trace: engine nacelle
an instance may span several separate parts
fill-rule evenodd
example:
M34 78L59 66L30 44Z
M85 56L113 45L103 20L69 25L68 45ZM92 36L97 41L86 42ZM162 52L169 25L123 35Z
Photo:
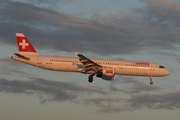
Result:
M105 68L107 69L103 69L102 72L97 73L96 76L105 80L114 80L115 70L111 68Z

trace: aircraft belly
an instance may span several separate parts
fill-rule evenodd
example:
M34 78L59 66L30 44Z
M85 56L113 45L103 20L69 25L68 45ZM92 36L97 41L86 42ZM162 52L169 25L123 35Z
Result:
M71 64L60 64L59 66L59 70L62 71L75 72L77 72L77 67Z
M118 69L117 70L116 74L125 75L141 76L149 76L150 75L150 71L149 68L143 68L145 67L140 68L126 67L121 67Z
M151 70L152 77L153 76L158 77L163 75L161 73L163 72L161 70L155 69L153 71Z

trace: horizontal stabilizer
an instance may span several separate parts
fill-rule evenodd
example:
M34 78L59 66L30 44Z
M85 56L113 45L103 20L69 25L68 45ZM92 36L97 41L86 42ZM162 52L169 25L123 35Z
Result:
M30 58L29 58L17 53L14 53L16 56L26 60L30 60Z

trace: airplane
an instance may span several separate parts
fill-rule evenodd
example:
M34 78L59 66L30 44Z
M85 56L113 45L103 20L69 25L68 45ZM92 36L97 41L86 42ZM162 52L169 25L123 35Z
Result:
M14 53L15 55L11 57L11 59L27 64L41 68L57 71L70 72L77 72L85 74L89 74L88 80L90 84L91 83L93 82L93 76L95 76L103 79L104 80L110 81L114 80L114 76L117 75L142 76L150 78L150 82L151 86L153 84L152 77L161 77L166 76L170 74L170 71L160 64L152 62L137 61L117 60L103 59L91 58L91 59L83 55L76 52L75 53L77 57L54 56L50 56L40 55L34 48L28 40L23 33L16 33L16 37L18 46L19 53Z

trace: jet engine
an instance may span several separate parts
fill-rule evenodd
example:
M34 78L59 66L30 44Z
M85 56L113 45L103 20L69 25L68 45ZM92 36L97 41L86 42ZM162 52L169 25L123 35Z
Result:
M105 80L114 80L115 70L111 68L104 68L102 71L97 73L96 76L97 77L101 78Z

